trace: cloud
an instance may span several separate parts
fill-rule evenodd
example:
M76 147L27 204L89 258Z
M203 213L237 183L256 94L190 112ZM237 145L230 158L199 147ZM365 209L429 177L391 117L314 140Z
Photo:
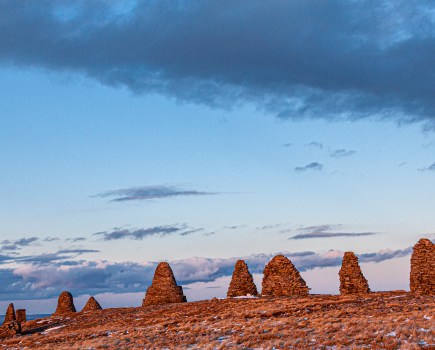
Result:
M248 225L244 224L242 225L231 225L223 226L223 229L232 230L237 230L244 229L248 227Z
M185 223L181 225L173 225L157 226L149 228L132 229L115 229L111 231L107 231L95 233L94 235L102 236L102 239L106 241L123 239L127 239L142 240L149 237L163 237L173 235L185 236L187 235L204 230L201 228L196 228L196 229L188 227Z
M53 253L47 253L36 255L24 256L14 257L11 261L18 263L30 263L36 265L51 265L57 262L62 262L69 259L73 259L84 254L92 253L96 253L100 252L99 250L87 249L63 249L57 251Z
M77 73L111 87L126 87L137 94L155 92L184 101L226 108L251 103L282 118L320 118L328 120L358 120L364 118L390 119L403 122L426 122L428 128L434 121L435 68L433 64L435 41L433 13L435 6L431 0L411 2L405 0L351 1L332 0L321 2L315 0L279 1L265 2L260 0L183 2L179 1L134 1L126 3L119 0L111 1L16 1L0 0L0 62L24 67L38 67L61 72L68 71Z
M53 237L47 237L42 240L48 242L49 242L61 240L59 238Z
M421 168L417 170L421 171L435 171L435 162L433 163L427 167Z
M167 198L185 196L193 196L214 195L218 193L212 192L208 192L193 190L188 190L180 189L174 186L166 186L161 185L157 186L150 186L134 187L123 189L109 191L103 192L92 197L98 197L102 198L111 197L116 197L110 200L113 202L121 202L137 200L149 200Z
M286 143L282 146L285 147L291 147L295 145L292 143Z
M340 225L320 225L318 226L312 226L306 227L301 229L302 232L296 235L289 238L290 239L302 239L323 238L346 237L352 237L371 236L379 233L373 232L348 232L332 231L342 226Z
M319 171L322 170L323 166L323 164L316 162L312 162L304 166L295 167L294 170L298 172L303 172L309 170L315 170Z
M76 242L84 241L88 240L84 237L78 237L74 238L67 238L66 241L75 243Z
M26 247L32 245L40 239L36 237L31 237L29 238L23 238L16 240L5 240L1 242L2 245L0 249L2 250L6 250L13 251L19 250L23 247Z
M52 264L27 264L14 268L0 269L0 300L37 299L55 297L63 290L68 290L76 296L86 294L111 293L144 292L151 283L157 262L147 262L143 263L129 262L87 261L66 261ZM178 283L183 285L198 282L210 282L224 276L231 276L238 257L224 259L216 258L192 257L169 262L173 270ZM306 271L317 268L340 266L344 252L337 250L330 250L322 252L305 251L299 252L280 252L292 260L298 271ZM378 262L408 256L412 250L412 246L401 250L392 250L386 249L376 252L359 254L359 261L363 263L372 262ZM242 257L248 265L251 273L261 274L265 266L275 254L258 254Z
M261 226L256 227L257 230L267 230L274 229L282 227L282 224L278 223L280 224L272 224Z
M315 141L313 141L308 144L306 145L309 146L317 148L322 149L323 149L323 143Z
M355 154L356 152L355 150L337 149L330 153L330 156L333 158L342 158L351 156Z

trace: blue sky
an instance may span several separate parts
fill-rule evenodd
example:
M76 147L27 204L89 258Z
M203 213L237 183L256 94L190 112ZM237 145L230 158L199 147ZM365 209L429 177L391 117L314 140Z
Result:
M120 2L46 1L17 4L0 0L0 165L0 245L0 273L2 277L1 302L15 301L32 308L30 300L42 297L44 307L33 311L50 311L54 297L67 288L77 297L97 293L108 306L122 305L125 300L139 304L157 261L170 261L190 300L224 295L234 258L245 257L260 284L262 268L274 254L286 251L316 292L337 292L338 270L343 251L352 250L359 254L363 268L378 289L408 289L410 247L422 236L434 238L435 154L432 53L435 49L433 9L431 2L313 1L263 2L237 3L130 2L126 7Z

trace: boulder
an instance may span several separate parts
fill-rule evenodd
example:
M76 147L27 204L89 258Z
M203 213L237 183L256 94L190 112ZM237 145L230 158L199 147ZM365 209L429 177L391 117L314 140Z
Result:
M359 265L357 256L352 252L345 252L343 257L342 264L341 268L339 272L340 286L339 290L341 295L358 294L365 294L370 293L370 289L367 281L363 274Z
M435 295L435 245L428 239L423 238L419 240L417 244L414 245L411 259L410 288L411 292L423 295Z
M53 315L59 316L62 315L66 315L77 312L73 302L73 298L72 294L66 291L65 291L60 294L60 295L58 299L58 304L55 312Z
M264 275L262 283L262 295L277 296L304 296L308 295L309 289L299 272L288 258L282 255L277 255L267 264L264 270Z
M167 262L160 262L157 267L153 278L152 285L147 289L145 297L143 300L142 306L157 305L171 303L175 303L186 302L186 298L183 294L182 287L177 285L175 278L171 269Z
M235 266L229 288L227 293L227 297L234 297L252 295L254 296L258 294L256 286L253 281L253 277L249 271L248 267L244 260L238 260Z
M98 302L95 298L91 296L84 307L81 312L89 312L97 310L101 310L102 308Z

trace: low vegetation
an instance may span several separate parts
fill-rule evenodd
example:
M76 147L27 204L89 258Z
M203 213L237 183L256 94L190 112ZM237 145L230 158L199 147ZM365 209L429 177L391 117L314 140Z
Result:
M233 348L254 349L421 349L433 347L435 336L435 298L431 296L419 296L404 292L381 292L367 295L353 296L312 295L305 297L215 299L204 301L135 308L124 308L97 310L84 314L80 313L65 317L53 317L26 322L23 326L24 335L4 340L0 348L15 349L172 349L228 349Z

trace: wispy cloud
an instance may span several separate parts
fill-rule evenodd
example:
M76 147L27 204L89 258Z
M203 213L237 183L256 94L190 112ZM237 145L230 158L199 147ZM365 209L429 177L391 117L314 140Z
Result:
M244 229L248 227L248 225L244 224L242 225L231 225L223 226L223 229L230 230L237 230Z
M316 148L323 149L323 143L317 141L313 141L309 143L305 146L308 146Z
M418 169L420 171L435 171L435 162L430 165L429 166Z
M271 224L267 225L261 226L256 227L257 230L265 230L276 229L282 227L282 224Z
M92 197L98 197L102 198L111 197L115 197L110 201L115 202L120 202L140 200L150 200L168 198L187 196L194 196L215 195L219 193L215 192L208 192L202 191L181 189L175 186L156 185L158 186L151 186L133 187L122 189L103 192L98 194Z
M342 226L340 225L321 225L317 226L313 226L305 227L300 229L301 233L291 237L289 239L302 239L323 238L346 237L353 237L370 236L375 235L380 233L372 232L347 232L335 231Z
M323 166L323 164L316 162L312 162L304 166L299 166L294 168L295 171L298 172L302 172L310 170L314 170L318 171L322 170Z
M281 118L320 118L328 120L357 120L374 117L409 122L434 122L435 103L433 97L435 93L433 55L434 48L433 17L435 6L432 0L421 0L417 4L404 0L388 0L351 2L335 0L320 3L314 0L265 2L260 0L183 2L135 1L129 9L120 11L117 1L75 1L73 15L70 3L48 0L25 3L0 0L0 43L0 61L28 67L39 67L56 71L73 71L112 87L126 87L138 94L159 93L176 99L225 108L251 102ZM165 31L154 30L160 23L165 23ZM258 33L268 33L267 37Z
M47 237L43 239L43 241L48 242L59 241L60 239L56 237Z
M356 152L355 150L339 149L333 150L335 151L330 152L330 156L333 158L342 158L351 156L357 153Z
M3 250L8 250L10 251L19 250L23 247L26 247L34 244L40 239L37 237L32 237L28 238L23 238L16 240L3 240L1 243L2 245L0 249Z
M77 258L79 256L90 253L96 253L100 252L99 250L89 249L62 249L55 252L49 253L38 254L30 255L9 255L11 256L0 255L0 264L11 263L25 263L35 265L51 265L60 262L64 263L66 261Z
M72 243L84 241L88 240L84 237L77 237L73 238L67 238L66 241L69 242L74 242Z
M149 228L129 229L115 229L111 231L107 231L95 233L94 235L101 236L103 240L108 241L112 240L127 239L142 240L149 237L163 237L173 235L185 236L189 234L195 233L204 230L201 228L191 228L185 224L180 225L173 225L157 226Z

